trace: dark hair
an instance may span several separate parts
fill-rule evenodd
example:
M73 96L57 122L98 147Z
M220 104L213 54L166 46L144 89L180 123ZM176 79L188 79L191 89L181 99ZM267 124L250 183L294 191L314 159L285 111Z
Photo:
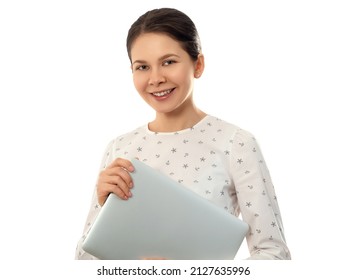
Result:
M134 42L141 34L148 33L164 33L180 43L182 47L189 55L193 61L197 60L198 56L201 52L201 45L198 32L194 23L187 15L180 11L172 8L162 8L148 11L136 20L129 29L126 44L129 58L131 61L131 47Z

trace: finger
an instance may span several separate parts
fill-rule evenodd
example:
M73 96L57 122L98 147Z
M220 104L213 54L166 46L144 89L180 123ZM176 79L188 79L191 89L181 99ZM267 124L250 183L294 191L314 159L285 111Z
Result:
M123 158L116 158L109 166L110 168L117 167L121 167L128 171L129 172L133 172L134 170L134 168L131 162L131 161L128 160Z
M121 188L118 184L104 183L101 187L100 185L99 193L98 191L100 197L104 197L107 198L107 196L111 193L113 193L119 197L119 198L126 199L131 196L131 194L126 188L122 187Z
M124 181L125 185L126 183L127 188L132 188L133 186L132 178L127 171L120 167L114 167L114 168L106 170L105 170L100 174L99 181L102 182L116 184L122 184L123 187L123 185L121 181Z
M116 185L112 184L104 183L103 185L98 188L98 202L102 207L110 193L113 193L118 197L124 200L128 200L128 196L123 192L123 190Z
M116 186L121 189L126 196L131 197L132 195L130 189L132 186L132 182L124 181L123 177L119 176L109 176L111 177L107 178L107 182ZM127 174L128 176L128 173Z

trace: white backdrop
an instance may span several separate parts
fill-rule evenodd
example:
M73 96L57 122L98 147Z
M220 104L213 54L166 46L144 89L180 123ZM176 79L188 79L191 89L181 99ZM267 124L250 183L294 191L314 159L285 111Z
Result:
M346 81L347 75L346 8L341 1L172 1L106 1L36 1L0 1L0 111L1 133L0 141L1 231L2 248L1 257L4 261L17 260L14 265L25 263L58 264L74 258L74 250L83 228L102 155L106 146L111 139L152 119L154 114L135 92L125 46L126 34L131 23L140 15L149 9L166 6L180 9L188 14L196 24L199 31L206 60L206 69L203 76L196 83L195 102L205 111L249 130L257 137L271 173L279 201L287 239L295 263L340 261L346 248L344 240L345 200L342 192L347 185L345 177L346 157L346 113L343 98L347 91ZM239 253L239 260L248 255L244 247Z

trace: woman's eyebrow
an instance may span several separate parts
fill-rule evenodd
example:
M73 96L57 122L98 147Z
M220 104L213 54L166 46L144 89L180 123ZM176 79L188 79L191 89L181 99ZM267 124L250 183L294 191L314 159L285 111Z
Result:
M163 60L169 57L175 57L180 58L180 56L176 54L168 53L170 54L166 54L158 58L158 62L159 61ZM131 64L133 65L137 63L140 64L145 64L148 62L144 60L136 60Z
M133 62L132 65L136 64L136 63L140 64L144 64L147 62L143 60L137 60Z
M169 54L171 53L164 55L157 60L160 61L165 59L169 57L174 57L181 58L176 54Z

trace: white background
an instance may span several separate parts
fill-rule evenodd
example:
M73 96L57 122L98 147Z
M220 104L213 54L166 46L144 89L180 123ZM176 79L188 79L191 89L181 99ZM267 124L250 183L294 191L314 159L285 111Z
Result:
M149 9L167 6L180 9L193 19L199 31L206 60L206 69L203 76L196 82L195 99L198 106L205 111L251 131L259 141L273 179L281 209L287 241L295 264L301 268L308 264L308 275L320 275L323 269L327 275L336 273L346 248L345 233L346 145L346 103L343 98L347 93L347 31L346 8L342 1L172 1L39 1L0 1L0 118L1 258L15 278L32 273L37 276L40 269L46 273L53 266L62 273L67 263L74 258L74 250L83 228L103 152L110 140L151 120L154 114L137 94L133 86L125 44L128 28L137 17ZM247 252L244 246L237 258L246 258ZM292 269L283 275L295 275Z

